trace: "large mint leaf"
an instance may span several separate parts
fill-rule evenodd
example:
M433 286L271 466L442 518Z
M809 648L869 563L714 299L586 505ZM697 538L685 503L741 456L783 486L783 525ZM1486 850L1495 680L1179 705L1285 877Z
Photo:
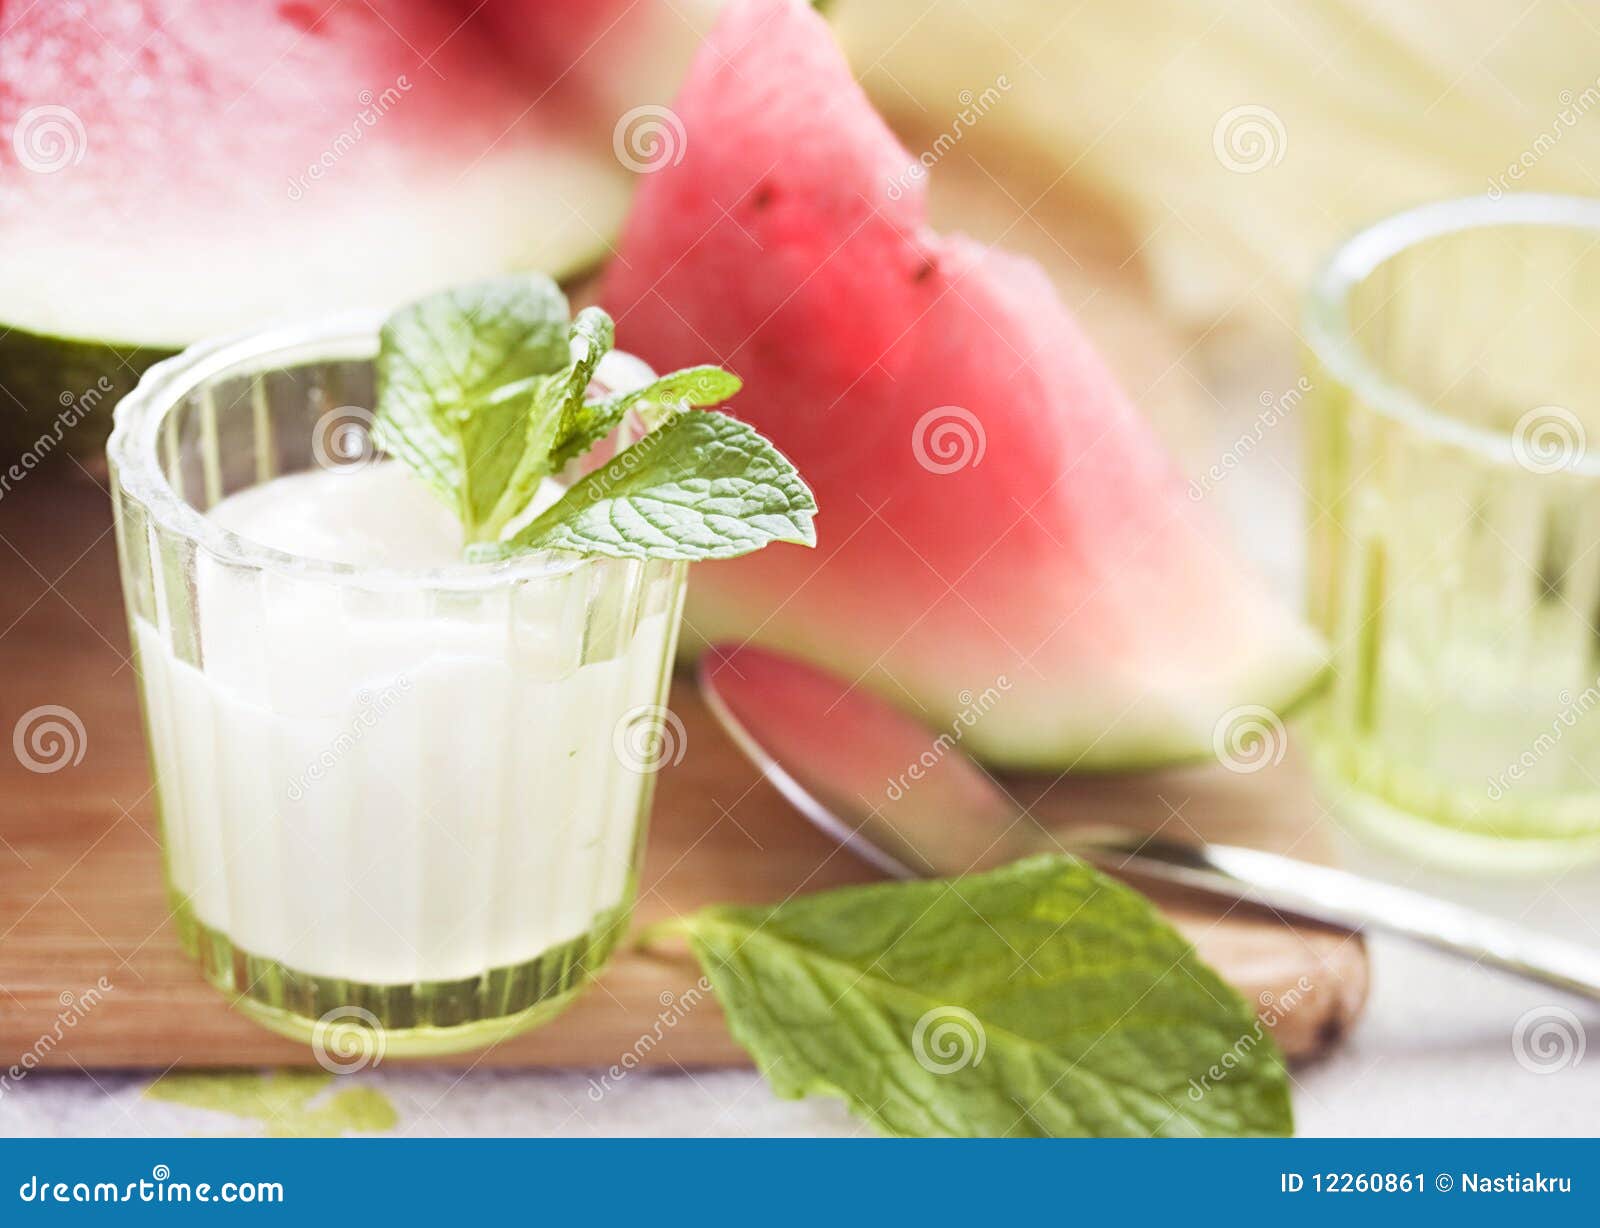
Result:
M559 288L547 277L523 275L472 283L422 299L392 314L382 328L376 365L378 389L378 440L456 508L470 541L490 518L525 459L530 408L544 387L536 378L564 371L570 364L568 305ZM547 448L554 429L542 441Z
M494 557L521 549L552 549L627 558L700 560L736 557L777 541L814 545L814 498L789 461L751 427L719 413L692 411L680 414L577 482L560 500L501 545L475 548L473 558Z
M780 1096L835 1095L883 1132L912 1136L1113 1136L1274 1135L1292 1132L1291 1110L1282 1059L1250 1009L1141 895L1071 858L1046 855L963 879L880 885L802 896L772 908L713 907L688 918L684 926L738 1038Z

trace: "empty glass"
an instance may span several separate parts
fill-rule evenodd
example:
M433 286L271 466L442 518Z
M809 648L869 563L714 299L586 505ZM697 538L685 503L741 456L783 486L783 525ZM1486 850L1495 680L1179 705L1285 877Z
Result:
M1378 836L1454 864L1498 870L1556 868L1600 853L1600 536L1600 459L1588 444L1600 431L1600 202L1545 195L1441 202L1390 218L1357 235L1336 253L1313 288L1308 307L1310 580L1312 614L1332 644L1334 665L1328 691L1312 719L1319 762L1345 816Z

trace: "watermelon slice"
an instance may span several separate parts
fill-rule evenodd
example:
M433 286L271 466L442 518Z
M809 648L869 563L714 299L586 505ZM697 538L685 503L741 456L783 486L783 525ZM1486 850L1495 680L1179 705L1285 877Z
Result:
M644 9L621 0L318 0L314 3L208 4L184 0L54 0L7 9L0 55L0 380L0 433L32 439L76 396L109 404L151 361L202 336L359 304L388 305L453 282L520 267L561 275L598 262L616 232L635 176L613 155L618 83L635 85L669 60L658 42L642 45ZM536 57L508 31L538 35ZM590 54L601 31L607 54Z
M1160 444L1033 263L927 226L921 177L854 82L824 22L804 5L777 0L740 0L704 44L673 107L687 134L684 160L642 181L601 294L629 347L662 369L715 359L738 373L746 386L731 408L770 436L799 466L819 497L819 557L773 552L695 569L684 629L704 641L747 638L807 656L868 684L938 726L952 727L965 748L1000 766L1113 769L1211 755L1237 708L1260 705L1282 715L1321 671L1317 639L1267 592L1218 534Z

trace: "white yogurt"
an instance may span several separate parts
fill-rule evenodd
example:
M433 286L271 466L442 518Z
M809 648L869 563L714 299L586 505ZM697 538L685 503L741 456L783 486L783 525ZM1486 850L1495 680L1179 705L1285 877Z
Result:
M160 628L141 618L135 628L172 881L202 921L248 952L315 975L382 984L451 980L528 960L589 930L598 915L625 902L650 777L616 748L629 717L659 702L675 629L679 586L669 565L604 562L555 578L459 597L404 584L364 587L224 565L202 556L194 573L198 628L173 627L174 602L160 595ZM240 537L296 555L372 567L427 568L460 562L461 536L451 512L396 464L347 472L315 471L275 480L222 501L210 516ZM173 652L187 635L198 636L198 651Z

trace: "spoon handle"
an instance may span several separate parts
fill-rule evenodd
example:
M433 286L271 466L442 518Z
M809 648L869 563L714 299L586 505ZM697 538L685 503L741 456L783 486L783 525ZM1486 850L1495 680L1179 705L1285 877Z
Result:
M1098 829L1073 838L1071 848L1104 867L1144 874L1276 911L1350 930L1381 929L1471 961L1494 965L1519 976L1600 1001L1600 952L1443 900L1358 875L1254 849L1219 844L1193 845L1123 829Z

